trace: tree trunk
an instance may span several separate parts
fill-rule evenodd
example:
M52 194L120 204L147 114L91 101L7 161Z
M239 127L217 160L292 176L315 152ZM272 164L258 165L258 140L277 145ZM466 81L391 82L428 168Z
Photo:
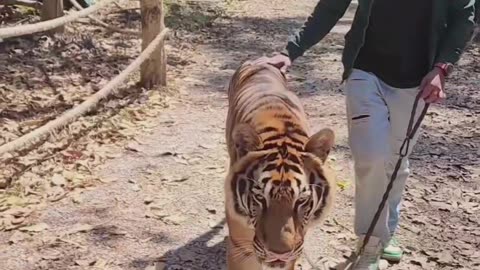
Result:
M480 44L480 0L477 0L475 4L475 11L476 9L475 20L476 24L473 36L473 41L475 42L479 42Z
M477 0L475 3L475 24L476 22L475 30L473 36L473 40L480 43L480 0Z
M163 0L140 0L142 21L142 52L150 43L164 28ZM140 82L142 86L148 89L158 85L166 86L166 56L164 48L164 42L163 40L153 53L150 58L145 61L141 66L141 80Z
M475 17L475 21L477 24L478 27L480 24L480 1L478 0L477 0L475 4L475 8L476 12Z
M64 15L63 8L63 0L44 0L43 3L41 11L41 17L42 21L45 21L61 17ZM47 32L51 34L58 33L63 33L65 28L63 25L56 28L50 30Z

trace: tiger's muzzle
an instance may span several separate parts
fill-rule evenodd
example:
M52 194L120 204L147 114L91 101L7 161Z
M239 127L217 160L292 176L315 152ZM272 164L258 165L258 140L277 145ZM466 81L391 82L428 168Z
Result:
M266 258L264 259L264 263L271 263L279 261L284 262L289 262L294 260L298 258L295 256L293 251L281 254L273 253L275 252L266 251Z
M264 246L256 236L254 239L254 249L258 259L262 263L272 268L280 268L280 269L284 268L288 265L295 262L299 258L303 251L303 241L297 244L295 248L289 251L281 253L271 251L264 247Z

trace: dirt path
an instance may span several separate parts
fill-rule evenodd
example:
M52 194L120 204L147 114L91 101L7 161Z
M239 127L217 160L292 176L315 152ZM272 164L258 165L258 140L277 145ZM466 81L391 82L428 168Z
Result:
M162 113L153 132L136 138L122 154L97 170L97 175L107 183L86 190L54 204L38 214L34 223L49 225L36 232L0 232L0 261L4 270L23 269L145 269L156 261L171 269L223 269L225 263L223 211L223 178L226 173L227 158L224 140L224 123L227 106L225 87L231 74L241 61L281 49L288 35L301 24L313 7L314 1L290 1L270 0L237 2L227 6L227 16L215 20L208 30L188 33L180 28L174 46L180 53L171 60L177 64L173 71L180 92ZM479 143L480 81L480 51L477 46L467 52L454 76L458 79L449 83L450 98L446 105L433 107L427 118L425 131L412 159L413 175L409 181L399 237L407 252L405 259L390 269L480 269ZM350 153L347 144L343 93L340 84L340 55L343 42L342 33L348 28L350 12L327 38L296 63L289 76L291 85L301 97L313 128L330 127L336 131L338 139L333 157L341 189L335 210L324 226L311 233L306 249L306 257L302 259L298 269L316 269L313 265L323 256L339 259L353 248L354 236L351 231L353 190Z

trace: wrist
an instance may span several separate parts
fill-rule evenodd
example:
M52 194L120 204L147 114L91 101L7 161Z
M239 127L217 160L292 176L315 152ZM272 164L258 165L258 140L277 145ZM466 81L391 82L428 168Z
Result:
M443 77L447 77L452 73L453 69L453 65L449 63L445 63L439 62L434 64L434 68L435 68L441 71L441 73L445 76Z
M438 67L434 66L436 67L433 67L433 70L436 70L437 74L441 75L443 78L446 78L447 76L446 72L442 69Z

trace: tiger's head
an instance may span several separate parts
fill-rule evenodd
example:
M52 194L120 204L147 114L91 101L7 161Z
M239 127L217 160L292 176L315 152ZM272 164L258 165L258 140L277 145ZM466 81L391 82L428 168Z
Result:
M227 197L227 215L252 231L253 247L244 247L250 249L250 254L255 254L258 260L267 268L280 269L290 269L302 252L305 236L309 228L325 218L334 200L335 186L333 177L325 164L327 158L334 143L334 132L329 129L324 129L309 137L305 133L303 141L300 136L290 136L290 140L277 140L274 145L264 145L258 133L249 124L238 124L231 133L238 157L230 169L225 186ZM292 143L292 138L296 138L297 143ZM271 136L275 136L273 129ZM247 239L238 239L242 241Z

